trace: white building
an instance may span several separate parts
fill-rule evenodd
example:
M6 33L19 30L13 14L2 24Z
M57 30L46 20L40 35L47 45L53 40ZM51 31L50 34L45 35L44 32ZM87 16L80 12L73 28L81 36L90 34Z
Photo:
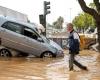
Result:
M22 21L27 22L28 20L27 15L13 10L5 7L0 6L0 15L7 17L11 17L10 18Z

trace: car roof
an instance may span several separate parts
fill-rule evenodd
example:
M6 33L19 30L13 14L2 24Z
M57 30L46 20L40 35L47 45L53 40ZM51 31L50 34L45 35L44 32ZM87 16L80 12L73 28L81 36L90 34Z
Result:
M8 21L17 23L28 27L34 29L38 28L37 27L34 22L34 24L33 24L25 22L19 21L15 19L8 17L0 16L0 26L3 26L1 25Z

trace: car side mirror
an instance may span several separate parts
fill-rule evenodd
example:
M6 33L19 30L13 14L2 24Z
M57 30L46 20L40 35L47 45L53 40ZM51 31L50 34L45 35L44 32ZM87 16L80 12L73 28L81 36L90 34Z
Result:
M42 38L40 38L36 39L40 42L44 42Z

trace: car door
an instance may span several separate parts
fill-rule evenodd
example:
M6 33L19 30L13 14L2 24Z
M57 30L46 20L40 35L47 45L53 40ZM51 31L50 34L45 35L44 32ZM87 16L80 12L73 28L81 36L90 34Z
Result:
M20 51L24 51L25 53L26 49L26 46L28 46L24 44L26 44L26 40L24 36L22 35L22 31L23 25L18 24L13 22L7 22L3 24L0 30L1 30L0 33L1 31L2 45L13 49L15 49Z
M40 56L41 53L47 49L47 47L43 44L46 44L42 41L38 41L38 38L41 38L42 39L36 31L28 27L25 27L23 32L25 32L23 34L27 40L27 44L26 45L28 46L27 51L30 51L28 52L36 56Z

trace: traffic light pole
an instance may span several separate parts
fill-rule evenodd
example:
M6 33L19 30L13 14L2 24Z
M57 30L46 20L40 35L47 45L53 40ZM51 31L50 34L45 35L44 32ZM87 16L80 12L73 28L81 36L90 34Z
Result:
M46 37L46 15L50 13L49 8L50 10L50 2L44 1L44 24L45 30L44 34Z
M45 32L43 33L45 37L46 35L46 15L44 15L44 24Z
M50 12L49 10L50 8L50 2L44 1L44 14L43 15L39 15L40 23L41 24L44 26L45 30L45 32L43 34L45 37L46 35L46 15L51 13Z
M45 36L46 36L46 15L40 14L42 15L39 15L40 24L42 24L44 26L45 30L45 31L41 33Z

